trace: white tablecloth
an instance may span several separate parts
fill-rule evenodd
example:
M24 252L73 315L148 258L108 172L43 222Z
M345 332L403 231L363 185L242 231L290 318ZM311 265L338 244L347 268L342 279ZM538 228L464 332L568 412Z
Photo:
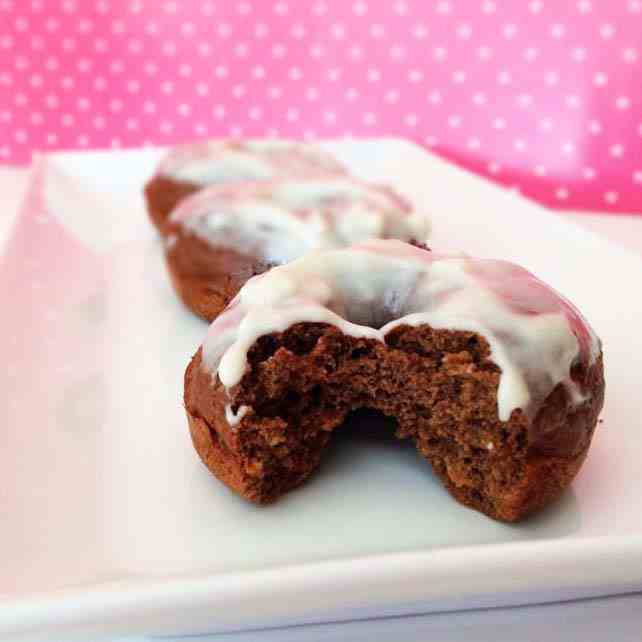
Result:
M184 638L185 642L319 642L391 642L395 640L410 642L536 642L543 640L550 642L640 642L642 638L642 594L537 606L473 611L347 623L288 628L279 630ZM642 217L605 215L597 213L563 213L562 215L624 247L642 254ZM24 170L0 168L0 246L9 233L27 183L28 172ZM149 638L127 638L126 642L149 642ZM179 642L176 638L162 638L167 642ZM90 642L85 635L77 639Z

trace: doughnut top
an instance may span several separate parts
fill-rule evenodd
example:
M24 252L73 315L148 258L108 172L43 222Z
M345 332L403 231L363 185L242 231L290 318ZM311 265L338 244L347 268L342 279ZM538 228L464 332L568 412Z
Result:
M215 185L205 188L182 201L170 216L170 220L212 245L227 247L261 258L269 263L278 264L292 260L311 250L340 248L372 238L395 238L406 240L425 241L429 232L429 225L426 217L415 212L408 203L389 188L370 184L346 177L270 182L258 182Z
M359 245L337 250L314 252L249 280L228 307L211 325L203 345L203 366L229 389L239 383L245 371L248 351L260 336L282 331L299 322L316 322L332 324L348 335L385 341L386 334L396 326L428 324L433 328L476 332L488 341L492 359L501 370L497 401L499 419L507 422L513 410L522 409L531 420L543 401L557 384L564 384L576 404L585 400L584 393L571 378L571 368L577 363L593 364L600 352L600 342L588 324L568 301L523 268L507 262L472 258L462 255L446 255L420 249L397 240L376 240Z
M346 174L345 168L329 154L314 145L284 140L248 140L240 141L219 139L178 146L171 150L160 163L157 173L174 179L202 186L222 183L272 181L287 179L327 178Z

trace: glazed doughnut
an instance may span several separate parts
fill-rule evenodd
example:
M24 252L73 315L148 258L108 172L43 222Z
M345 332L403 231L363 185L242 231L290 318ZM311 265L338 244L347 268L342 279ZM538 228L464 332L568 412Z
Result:
M332 178L346 174L345 168L329 154L314 145L285 140L258 139L241 141L220 139L182 145L174 148L162 159L154 175L144 189L149 214L153 223L161 232L169 214L183 198L209 185L254 182L323 178Z
M366 407L395 420L397 438L411 440L455 499L498 520L516 521L556 499L571 482L586 456L602 405L604 390L601 344L587 322L569 302L524 269L511 263L435 253L393 240L378 240L342 249L314 252L249 280L214 323L186 370L184 400L194 447L211 472L246 499L267 504L300 484L317 468L334 430L352 413Z
M205 188L183 200L167 219L164 228L166 261L175 290L189 309L207 320L212 320L236 294L248 278L269 268L293 260L312 250L338 248L373 238L396 238L408 241L422 242L428 237L429 227L427 218L413 210L407 202L388 188L369 184L344 176L335 178L221 185Z

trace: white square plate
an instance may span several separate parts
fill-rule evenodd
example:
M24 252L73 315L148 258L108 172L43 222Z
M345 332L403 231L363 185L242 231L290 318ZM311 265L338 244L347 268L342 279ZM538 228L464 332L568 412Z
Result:
M640 260L531 203L437 159L407 141L384 140L329 142L327 146L362 176L392 184L432 213L435 245L518 261L571 298L586 314L603 340L607 373L607 403L589 458L573 487L559 503L519 526L502 525L453 502L412 449L355 434L339 440L317 476L270 508L250 506L210 476L192 450L181 403L183 370L206 328L177 302L166 276L160 244L145 215L140 189L159 158L159 150L52 155L36 168L27 200L0 262L0 426L0 633L94 630L105 632L196 633L393 614L541 602L642 589L642 397L639 388L642 366Z

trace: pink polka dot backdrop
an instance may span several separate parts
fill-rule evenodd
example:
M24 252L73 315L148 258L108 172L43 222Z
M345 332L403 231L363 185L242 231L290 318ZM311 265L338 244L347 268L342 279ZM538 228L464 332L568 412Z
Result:
M551 206L642 212L642 0L173 0L0 0L0 162L28 163L34 150L164 145L209 136L287 136L310 139L343 136L401 135L431 148L435 153Z

